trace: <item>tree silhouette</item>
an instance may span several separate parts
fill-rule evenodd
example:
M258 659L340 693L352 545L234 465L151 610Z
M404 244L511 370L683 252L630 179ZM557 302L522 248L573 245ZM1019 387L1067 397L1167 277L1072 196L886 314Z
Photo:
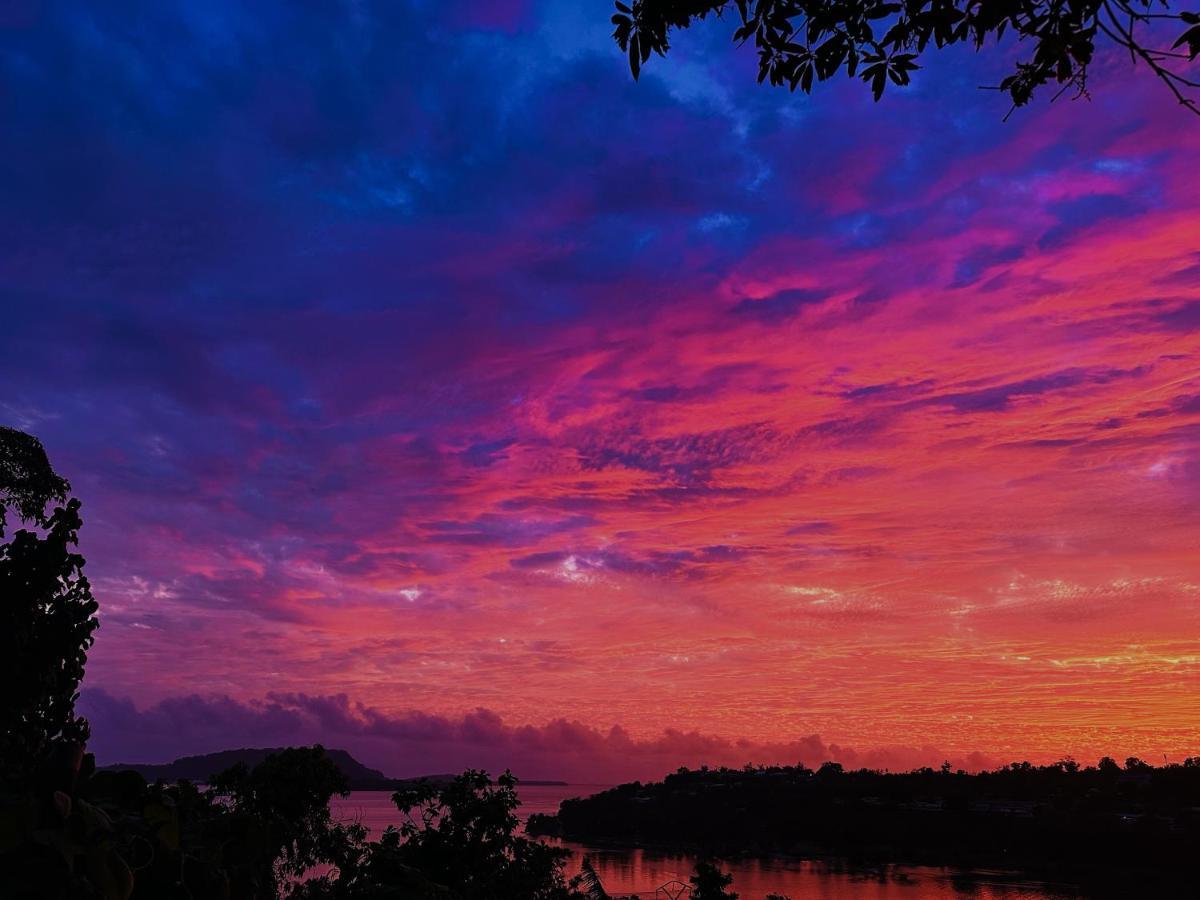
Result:
M0 537L4 536L8 507L14 508L20 520L46 526L45 507L52 502L64 503L71 486L68 482L53 471L42 444L33 436L5 426L0 426Z
M493 784L485 771L468 770L445 785L422 781L395 793L393 800L405 820L399 828L388 828L378 841L361 844L338 863L339 877L310 882L294 895L299 900L372 900L385 897L401 897L422 900L445 897L457 900L566 900L583 896L566 886L562 865L569 852L520 835L516 809L520 802L516 792L517 779L507 772Z
M422 783L395 793L393 800L407 820L400 828L401 857L432 880L447 887L466 900L530 900L566 896L561 867L566 852L517 835L518 821L515 811L520 802L516 792L517 779L507 772L500 776L494 786L485 772L469 770L444 786Z
M696 864L693 875L689 879L693 887L689 900L738 900L739 894L725 890L733 881L732 876L723 872L718 866L706 861L701 861Z
M572 887L589 900L611 900L604 888L603 884L590 859L585 855L582 861L580 874L572 881Z
M53 471L38 440L9 428L0 428L0 529L4 522L4 513L11 508L22 521L38 526L40 533L22 528L0 547L0 685L0 760L3 764L2 780L8 785L26 783L36 769L46 761L55 743L79 745L72 755L80 755L89 733L87 721L75 714L75 702L95 627L97 606L83 572L84 558L74 550L82 523L78 499L65 500L70 485ZM67 501L46 515L47 505Z
M238 835L240 867L244 881L242 891L265 897L277 897L282 883L297 879L312 867L335 858L346 835L332 819L328 801L335 795L346 796L349 792L348 781L320 745L282 749L250 769L243 762L217 775L207 798L229 813L222 824L232 833Z
M810 92L814 83L828 80L841 71L868 84L877 101L889 84L907 86L921 56L929 49L964 43L980 49L1010 34L1033 49L997 87L1018 107L1026 104L1037 89L1051 82L1061 86L1055 97L1069 91L1086 97L1088 71L1098 40L1124 48L1133 63L1145 64L1189 111L1200 114L1196 99L1200 83L1179 69L1200 55L1200 13L1172 10L1170 0L732 0L631 0L631 5L617 0L614 38L627 57L635 80L651 53L667 54L671 30L686 28L698 20L735 9L739 22L733 36L738 44L753 40L759 59L758 81Z

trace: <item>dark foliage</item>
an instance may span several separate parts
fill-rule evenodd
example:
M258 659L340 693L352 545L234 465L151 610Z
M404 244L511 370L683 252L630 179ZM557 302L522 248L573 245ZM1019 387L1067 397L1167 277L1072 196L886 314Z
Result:
M1200 761L1200 757L1155 768L1133 757L1121 765L1107 758L1098 766L1083 768L1070 759L1044 767L1022 762L980 774L929 769L893 774L828 765L815 772L803 766L680 771L659 783L623 785L589 798L563 801L558 816L530 820L531 831L556 833L573 840L612 840L695 847L716 854L755 852L812 852L933 864L1016 867L1070 877L1097 872L1174 880L1191 878L1191 849L1200 839Z
M614 39L627 55L635 79L651 53L667 54L671 30L689 27L696 20L735 11L738 21L733 39L740 44L752 40L759 56L759 81L810 92L814 84L842 73L867 83L877 101L889 84L906 86L926 50L967 43L978 50L1009 35L1031 48L997 88L1008 94L1014 107L1026 104L1037 89L1051 83L1060 86L1057 96L1067 91L1086 96L1088 68L1101 41L1117 46L1159 78L1185 107L1197 114L1196 95L1200 82L1182 72L1200 53L1200 13L1173 9L1169 0L632 0L631 5L617 0Z
M242 763L217 776L207 797L228 813L224 825L238 834L241 869L247 873L246 890L265 896L277 894L280 884L300 878L310 868L333 861L343 850L350 835L332 820L328 804L334 794L344 796L350 792L346 778L319 745L311 748L291 748L272 754L252 769Z
M603 884L590 859L585 855L582 861L580 874L574 882L573 887L587 900L610 900L610 897L604 888Z
M70 489L69 483L52 470L42 444L36 438L11 428L0 425L0 537L4 536L8 508L14 508L20 520L45 526L45 507L52 502L63 503Z
M189 782L149 784L134 771L96 771L77 744L77 753L63 763L47 767L54 776L32 789L7 795L0 810L0 865L5 873L5 897L34 900L159 900L173 897L194 900L277 900L310 866L329 865L362 835L331 821L328 804L332 795L341 791L345 782L320 747L289 749L273 755L252 769L240 768L221 774L212 790L202 790Z
M11 505L22 520L35 523L41 531L18 530L9 542L0 545L0 682L5 688L0 693L0 786L27 783L56 742L83 743L88 737L87 721L75 715L74 706L95 627L97 606L83 572L84 560L75 550L81 524L79 500L73 499L45 514L48 503L65 501L68 483L53 472L37 440L8 428L0 428L0 511Z
M22 791L11 786L0 796L0 869L4 874L4 896L20 900L92 900L128 900L133 890L133 870L121 852L121 841L110 815L81 793L89 781L90 759L85 756L81 744L59 744L44 757L36 783L28 783Z
M720 868L708 861L701 861L696 864L694 873L691 877L692 891L690 895L690 900L738 900L739 895L735 892L726 890L733 882L732 876L723 872Z
M309 884L296 896L311 900L359 900L388 897L444 897L459 900L561 900L577 895L565 883L562 864L568 852L519 835L517 780L507 771L493 784L485 772L467 771L448 784L418 783L396 792L393 799L406 821L398 828L389 828L377 842L363 843L357 851L339 863L339 877Z

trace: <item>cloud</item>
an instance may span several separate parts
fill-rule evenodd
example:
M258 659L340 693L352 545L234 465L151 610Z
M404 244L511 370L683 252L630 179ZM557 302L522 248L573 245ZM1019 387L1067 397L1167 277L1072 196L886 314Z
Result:
M948 405L958 413L997 412L1009 409L1013 401L1019 398L1028 398L1090 384L1104 384L1116 378L1136 377L1145 374L1145 367L1138 367L1130 370L1110 369L1068 369L1018 381L972 390L931 396L919 402L934 405Z
M1138 200L1115 194L1091 194L1062 201L1051 205L1049 211L1057 220L1057 224L1044 233L1039 242L1039 248L1044 251L1056 249L1066 243L1080 232L1108 220L1125 219L1144 210L1143 204Z
M769 323L773 323L794 316L806 307L820 304L829 298L823 291L795 288L779 291L765 298L748 298L741 300L731 308L731 313Z
M751 423L734 427L648 439L637 435L603 436L580 449L580 460L585 469L602 470L615 465L650 472L660 477L685 484L706 482L712 478L715 471L768 456L781 439L780 435L766 423Z
M579 515L556 519L547 519L486 513L466 522L450 521L423 522L419 526L425 533L425 540L433 544L442 543L486 546L495 545L516 547L534 544L547 537L580 530L594 523L594 519L584 515Z
M1159 314L1154 317L1159 327L1170 331L1193 332L1200 328L1200 301L1190 301L1181 304L1170 310Z
M271 695L262 700L242 704L227 697L184 696L166 699L139 711L130 700L94 688L85 694L80 707L93 726L91 748L100 763L168 761L179 756L245 746L275 746L315 742L352 751L359 759L396 777L442 773L482 767L494 773L510 768L522 778L559 778L583 784L657 779L679 767L803 763L812 767L831 759L848 766L905 770L923 765L937 765L949 757L954 764L976 769L996 764L993 758L981 753L947 754L934 747L889 746L865 751L826 742L817 734L766 743L726 738L669 728L656 737L635 738L617 724L605 730L560 717L540 725L509 725L493 711L480 708L456 718L416 712L394 715L349 700L345 695L315 696L300 694Z

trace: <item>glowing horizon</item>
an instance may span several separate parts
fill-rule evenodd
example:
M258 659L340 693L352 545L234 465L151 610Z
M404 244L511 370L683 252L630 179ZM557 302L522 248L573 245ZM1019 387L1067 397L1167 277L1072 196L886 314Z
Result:
M243 734L367 742L374 764L426 725L437 734L484 708L550 757L612 735L653 744L667 729L730 741L719 752L687 738L655 749L654 765L792 752L814 734L865 759L1045 759L1196 754L1200 677L1200 130L1148 77L1122 84L1123 61L1101 61L1091 101L1035 107L1002 124L985 57L952 53L908 91L875 105L851 85L808 100L756 87L729 59L723 34L703 30L634 86L607 42L605 24L559 3L508 3L432 21L420 36L375 9L367 25L335 14L164 11L140 44L113 21L32 22L2 58L6 78L27 94L51 94L44 110L4 103L20 135L0 152L6 172L27 173L4 214L13 329L0 339L2 420L37 434L84 504L84 548L103 620L84 686L96 730L158 717L249 723ZM77 61L66 75L17 64L41 51ZM61 149L81 134L95 154L83 163ZM198 737L176 722L181 753Z

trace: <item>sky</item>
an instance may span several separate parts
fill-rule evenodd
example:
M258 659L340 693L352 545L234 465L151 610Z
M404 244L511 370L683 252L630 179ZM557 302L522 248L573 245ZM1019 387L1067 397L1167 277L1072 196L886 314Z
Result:
M679 765L828 760L888 767L1140 755L1152 761L1200 753L1200 123L1118 53L1097 60L1089 100L1042 100L1015 113L991 90L1011 64L1010 51L935 53L907 88L874 103L864 86L839 79L808 98L756 85L754 53L732 47L726 22L693 29L634 83L609 37L608 4L572 1L68 4L23 0L0 16L0 420L38 435L84 505L83 553L102 613L81 699L100 761L158 761L191 752L323 740L395 775L505 765L528 777L652 778Z

